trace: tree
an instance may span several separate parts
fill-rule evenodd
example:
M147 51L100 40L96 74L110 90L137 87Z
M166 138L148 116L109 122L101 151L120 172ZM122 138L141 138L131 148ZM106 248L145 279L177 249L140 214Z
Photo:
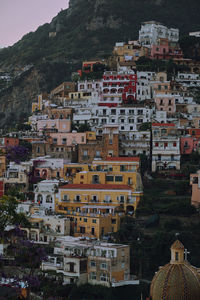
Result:
M7 147L6 152L7 153L6 157L8 161L14 161L16 163L20 163L21 161L25 161L29 159L30 151L28 148L20 145L18 146Z
M28 225L29 223L26 217L23 213L17 213L17 209L18 203L15 197L11 196L7 196L5 195L1 198L0 199L0 234L2 238L4 238L5 230L8 225L24 225L24 224Z

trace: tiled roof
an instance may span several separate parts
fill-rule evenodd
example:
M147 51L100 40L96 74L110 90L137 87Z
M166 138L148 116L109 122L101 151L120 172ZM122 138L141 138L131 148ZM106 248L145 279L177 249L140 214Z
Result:
M104 160L106 161L132 161L139 162L140 160L140 158L138 157L109 157Z
M62 189L83 189L90 190L101 189L106 190L104 189L111 190L131 190L131 186L130 188L128 185L104 184L68 184L61 187L59 188Z

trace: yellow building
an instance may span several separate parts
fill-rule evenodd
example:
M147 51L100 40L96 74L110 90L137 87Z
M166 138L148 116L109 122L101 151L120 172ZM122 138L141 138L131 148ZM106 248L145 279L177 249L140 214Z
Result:
M121 213L114 213L115 207L107 206L105 205L101 207L93 205L82 206L81 212L70 212L66 216L70 218L71 222L71 233L75 236L82 236L91 237L99 239L108 234L118 231L120 225L120 221L123 214Z
M6 157L5 156L0 154L0 177L3 177L6 170Z
M94 160L91 165L83 164L68 164L64 165L64 169L65 179L68 180L68 184L60 187L59 190L58 196L55 203L55 209L57 213L64 214L70 218L72 222L72 233L76 236L82 235L99 238L108 233L115 232L119 229L120 223L120 218L126 214L133 215L142 194L142 183L139 171L140 161L138 157L134 157L130 158L126 157L110 157L105 160Z

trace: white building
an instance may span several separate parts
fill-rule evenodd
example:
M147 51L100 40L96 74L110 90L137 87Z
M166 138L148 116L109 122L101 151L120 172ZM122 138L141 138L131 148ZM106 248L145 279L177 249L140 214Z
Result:
M172 169L176 170L180 170L180 139L176 134L176 129L173 124L152 124L152 172L154 172L158 170L168 170Z
M147 107L149 106L139 105L136 105L132 106L108 107L106 106L102 107L97 106L93 108L92 125L92 129L97 131L97 135L101 135L102 127L104 125L114 125L119 127L119 132L136 131L139 126L143 123L150 122L154 111L154 107L152 108Z
M129 246L125 245L99 242L89 239L69 237L61 237L56 239L56 243L54 249L54 255L49 256L48 262L43 262L41 267L43 271L53 270L63 275L63 280L65 284L75 283L80 284L88 283L93 284L98 284L109 287L121 286L129 284L139 284L139 281L133 280L130 275L130 252Z
M30 162L22 162L19 164L12 162L10 162L5 173L4 180L4 184L15 185L19 185L23 191L27 191L29 183L29 176L28 176L32 169L32 163Z
M62 236L68 236L70 233L70 219L62 216L52 215L45 215L45 214L39 207L38 212L36 209L34 212L29 219L29 220L31 224L30 228L23 228L21 229L27 233L27 238L32 241L36 243L48 244L49 242L53 242L57 237Z
M155 74L154 72L137 72L137 100L139 101L143 101L147 99L151 99L152 98L151 91L151 81L154 80Z
M130 131L122 133L121 133L119 137L119 152L120 156L134 156L142 154L149 155L150 153L150 131Z
M193 32L189 32L189 36L191 36L200 37L200 31L197 31Z
M176 81L180 83L185 87L200 87L200 74L192 73L178 73L177 78L176 76Z
M55 210L55 199L57 195L59 182L58 180L45 180L40 182L36 185L34 187L35 198L34 199L35 203L39 204L46 209L49 209L53 211Z
M167 38L169 41L174 42L178 42L179 40L179 30L177 29L172 28L168 28L160 23L158 22L152 21L148 21L150 22L145 22L143 23L139 32L139 40L142 46L151 47L149 46L157 44L157 40L161 38Z

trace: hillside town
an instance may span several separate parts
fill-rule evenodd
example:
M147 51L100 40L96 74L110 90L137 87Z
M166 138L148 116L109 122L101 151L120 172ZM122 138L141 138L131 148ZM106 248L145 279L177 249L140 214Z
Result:
M0 140L0 192L2 211L0 215L1 236L0 243L0 263L4 274L0 284L15 288L23 300L36 293L43 300L42 295L36 292L27 278L28 270L36 269L34 274L55 280L63 285L76 284L90 284L116 288L131 285L138 287L143 279L140 261L137 273L133 266L131 247L130 243L119 243L117 236L120 231L124 219L130 219L136 222L138 209L146 195L146 184L152 185L155 178L173 179L175 181L188 180L191 190L190 198L188 204L198 215L200 204L200 164L190 167L190 158L200 153L200 62L184 57L179 44L179 30L167 27L155 21L142 23L138 40L122 42L116 41L112 54L108 59L84 61L80 70L73 72L71 81L62 83L49 92L42 92L32 104L32 112L25 122L9 130L2 129ZM171 264L180 264L183 269L188 268L187 254L182 243L174 235L174 242L171 248ZM35 259L30 249L34 249L37 258L42 247L46 252L33 268L28 261L23 272L23 263L18 252L14 251L20 243L24 245L21 254L26 257L25 243L30 243L27 250L33 263ZM161 66L160 72L149 70L149 60L153 63L169 61L177 67L169 72ZM169 299L154 295L158 292L155 274L151 287L151 296L140 299ZM199 280L200 268L191 267L191 273ZM16 258L19 263L19 271L11 272L14 267L12 263ZM200 294L200 283L195 290L196 300ZM139 246L144 242L140 236L135 236ZM17 223L12 221L16 214L21 217ZM199 36L200 32L191 32L190 36ZM138 71L138 62L144 65ZM140 222L146 222L152 213ZM14 216L4 217L11 212ZM157 212L152 216L157 220Z

